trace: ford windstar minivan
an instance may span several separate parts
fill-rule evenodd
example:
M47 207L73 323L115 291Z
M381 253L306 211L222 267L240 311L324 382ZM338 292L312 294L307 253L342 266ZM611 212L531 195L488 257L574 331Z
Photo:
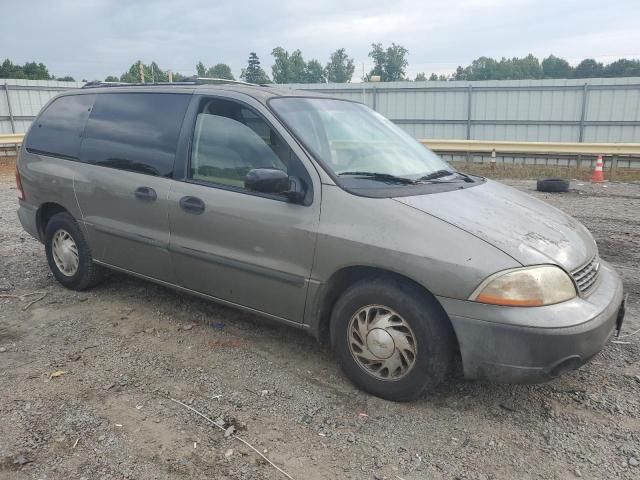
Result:
M619 275L599 257L596 243L585 227L558 209L499 183L458 171L385 118L360 103L304 92L233 83L213 85L194 84L94 85L61 94L48 103L31 126L19 155L17 174L20 219L26 231L45 244L47 261L56 279L67 288L82 290L98 284L106 268L116 270L262 315L305 330L330 343L346 375L361 389L389 400L410 400L432 389L461 369L465 377L510 382L542 382L585 363L600 351L624 318L623 289Z

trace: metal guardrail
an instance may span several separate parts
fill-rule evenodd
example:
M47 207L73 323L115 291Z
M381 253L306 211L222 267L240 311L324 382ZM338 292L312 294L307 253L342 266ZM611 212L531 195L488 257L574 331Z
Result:
M616 160L618 156L628 156L640 158L640 143L594 143L540 142L487 141L447 139L420 139L421 143L433 150L440 153L479 154L495 154L499 155L512 154L518 156L537 155L582 155L612 157ZM18 147L22 142L24 134L0 134L0 149ZM334 147L338 145L346 146L351 142L335 142Z
M0 134L0 146L12 145L20 145L22 142L24 135L25 134Z
M17 156L18 151L23 140L24 134L0 134L0 161L3 159L11 159Z
M607 143L531 142L461 140L439 139L421 139L420 142L436 152L483 153L512 154L530 154L595 155L611 156L620 155L640 156L640 143Z

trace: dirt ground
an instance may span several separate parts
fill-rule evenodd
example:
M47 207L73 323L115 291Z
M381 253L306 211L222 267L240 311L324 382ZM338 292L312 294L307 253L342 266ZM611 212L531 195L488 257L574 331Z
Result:
M328 350L297 330L265 322L257 317L117 274L93 290L76 294L57 285L47 267L42 246L22 231L15 213L17 200L11 170L0 174L0 465L0 479L280 479L287 478L247 447L169 398L175 398L228 425L236 425L239 434L295 479L503 479L640 478L640 333L608 345L590 364L551 383L532 386L500 385L454 380L426 399L399 405L358 392L342 375ZM601 255L623 275L629 297L624 336L640 328L640 184L589 185L573 182L570 194L541 195L533 191L533 181L506 181L571 213L590 228L599 244Z

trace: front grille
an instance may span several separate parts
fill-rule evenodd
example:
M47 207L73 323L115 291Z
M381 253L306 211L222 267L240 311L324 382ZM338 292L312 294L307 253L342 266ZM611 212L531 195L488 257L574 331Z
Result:
M588 293L595 284L599 274L600 266L598 255L595 255L588 263L573 272L572 271L572 276L577 286L580 293L583 294Z

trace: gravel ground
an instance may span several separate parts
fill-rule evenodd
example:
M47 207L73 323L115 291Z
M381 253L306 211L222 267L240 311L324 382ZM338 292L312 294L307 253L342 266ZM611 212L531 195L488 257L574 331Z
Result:
M338 370L329 350L297 330L269 323L252 315L193 298L146 282L113 273L103 285L82 294L60 288L48 270L42 246L23 232L15 215L16 195L11 174L0 174L0 336L0 479L281 479L285 477L246 446L169 399L175 397L227 426L234 425L242 436L295 479L491 479L640 478L640 334L621 339L624 343L610 344L590 364L548 384L531 386L498 385L454 380L424 400L398 405L356 391ZM533 181L506 181L569 212L588 226L598 241L602 257L611 262L623 276L630 297L624 335L640 328L640 184L581 185L574 181L570 194L543 195L533 192ZM21 298L9 297L33 292L43 292Z

